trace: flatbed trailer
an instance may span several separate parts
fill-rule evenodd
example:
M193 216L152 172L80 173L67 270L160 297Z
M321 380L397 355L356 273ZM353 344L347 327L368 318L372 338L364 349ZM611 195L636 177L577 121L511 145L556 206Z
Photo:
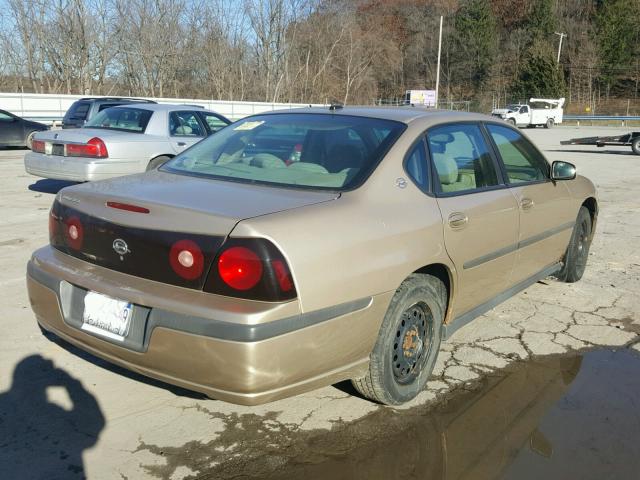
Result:
M640 155L640 132L631 132L629 133L617 136L586 137L560 141L561 145L596 145L597 147L614 146L630 146L632 150L635 154Z

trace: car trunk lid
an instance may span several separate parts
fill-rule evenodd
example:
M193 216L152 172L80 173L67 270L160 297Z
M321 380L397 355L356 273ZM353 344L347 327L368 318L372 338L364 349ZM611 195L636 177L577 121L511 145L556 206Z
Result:
M191 288L202 289L208 271L219 248L237 223L245 219L337 199L338 193L276 188L199 178L156 171L99 182L78 185L62 190L54 208L54 233L51 237L51 243L55 248L91 263L132 275ZM181 278L171 266L169 259L176 244L185 245L184 241L195 243L202 254L204 266L200 275L193 278ZM76 243L68 234L73 224L80 231L81 241Z

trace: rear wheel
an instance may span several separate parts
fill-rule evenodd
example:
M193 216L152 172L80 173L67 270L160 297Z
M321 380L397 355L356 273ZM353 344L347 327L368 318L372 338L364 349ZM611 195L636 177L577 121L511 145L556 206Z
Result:
M160 156L151 160L147 166L146 171L148 171L156 169L168 161L171 157L167 156Z
M632 150L636 155L640 155L640 137L636 137L632 142L631 146Z
M568 283L572 283L581 279L586 267L592 235L592 222L589 210L584 206L580 208L574 228L565 254L563 267L557 275L558 279Z
M548 118L544 126L545 128L549 129L553 127L554 126L554 122L553 118Z
M443 282L431 275L413 274L406 279L397 290L384 317L375 346L371 354L368 374L363 378L352 380L353 385L359 393L372 400L386 405L398 405L410 400L422 391L434 367L441 341L441 329L446 309L447 293Z

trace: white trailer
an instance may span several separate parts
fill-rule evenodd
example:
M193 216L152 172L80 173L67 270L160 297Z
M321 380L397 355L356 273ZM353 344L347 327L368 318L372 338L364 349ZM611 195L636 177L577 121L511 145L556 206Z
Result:
M554 99L530 98L529 104L512 104L503 109L494 109L491 115L499 117L517 126L535 127L541 125L546 128L550 128L557 124L561 124L563 119L563 106L566 98Z

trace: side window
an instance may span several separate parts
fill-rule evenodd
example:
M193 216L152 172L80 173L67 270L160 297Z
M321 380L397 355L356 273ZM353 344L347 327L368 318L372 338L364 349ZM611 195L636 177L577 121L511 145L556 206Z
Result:
M436 183L443 193L470 191L498 185L499 181L494 162L490 155L489 150L479 126L471 124L461 124L459 125L448 125L431 129L428 133L428 141L431 157L438 175Z
M205 136L203 129L198 120L196 112L186 111L180 112L170 112L169 124L170 135L173 136L201 137Z
M520 110L520 113L528 113L528 106L522 106Z
M9 122L13 122L15 120L11 116L2 112L0 112L0 122L9 123Z
M496 145L505 168L507 175L508 183L518 183L547 180L549 167L547 162L529 141L523 137L520 133L513 130L499 125L487 124L486 127Z
M200 114L204 119L212 133L214 133L228 125L226 122L217 116L206 112L201 112Z
M406 171L416 184L423 190L427 189L428 185L427 160L425 147L425 143L421 139L413 148L407 158L405 164Z

